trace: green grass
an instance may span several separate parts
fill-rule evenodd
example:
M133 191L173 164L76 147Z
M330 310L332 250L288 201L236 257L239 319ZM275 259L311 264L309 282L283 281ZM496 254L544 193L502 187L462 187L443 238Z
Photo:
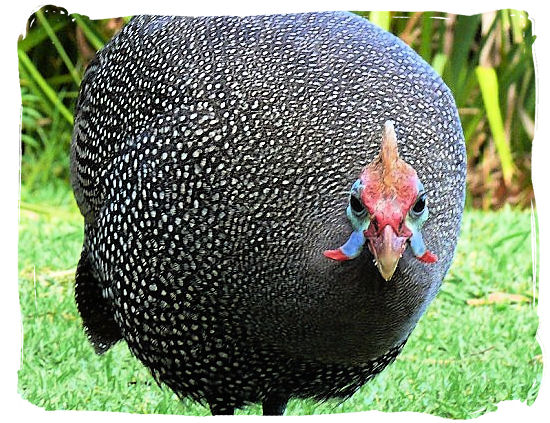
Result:
M371 383L366 385L348 401L341 403L334 401L322 404L311 401L290 401L287 415L349 412L369 410L425 412L445 417L472 418L494 409L497 402L517 398L531 404L537 396L542 372L541 350L535 340L538 322L533 294L530 237L530 214L506 208L499 212L466 211L457 257L440 293L420 322L398 360ZM82 240L82 220L67 186L61 184L30 192L23 186L21 200L19 254L19 283L23 330L23 357L19 377L19 391L29 402L49 410L102 410L141 413L159 413L207 415L209 410L189 401L181 402L168 390L157 386L142 365L133 358L124 343L120 343L103 356L96 356L84 336L73 298L73 279ZM493 293L515 294L498 304L469 305L467 300L486 299ZM239 412L243 414L256 414L261 411L258 405Z

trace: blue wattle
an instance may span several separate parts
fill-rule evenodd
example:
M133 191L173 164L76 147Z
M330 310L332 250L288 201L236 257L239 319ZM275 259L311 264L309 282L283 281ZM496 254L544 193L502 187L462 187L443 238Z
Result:
M413 234L410 238L410 245L414 255L417 257L419 257L423 256L427 249L420 231L413 230Z
M362 230L357 230L352 233L346 243L340 248L342 252L351 259L357 257L361 253L363 246L365 242L365 238Z

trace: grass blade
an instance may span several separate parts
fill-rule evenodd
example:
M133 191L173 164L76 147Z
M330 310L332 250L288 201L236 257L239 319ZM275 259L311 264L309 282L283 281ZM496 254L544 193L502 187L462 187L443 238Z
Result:
M516 10L510 10L509 13L510 18L514 43L519 44L523 43L524 39L524 30L527 24L527 15L525 12Z
M499 102L499 93L497 76L494 68L490 67L478 66L476 69L476 74L481 91L484 105L486 110L490 128L497 150L504 178L506 185L510 185L512 176L514 171L512 156L504 128Z
M32 137L25 134L21 134L21 139L23 142L24 143L34 148L39 148L41 144Z
M471 46L474 42L474 38L479 28L481 20L481 15L467 16L461 15L457 17L453 38L452 52L449 61L449 65L450 77L448 81L453 92L457 97L457 103L462 104L461 98L465 95L461 90L461 86L465 79L467 71L468 58Z
M389 30L390 26L391 16L390 17L390 12L384 11L371 11L369 14L369 21L376 25L385 30Z
M437 73L442 77L448 57L443 53L437 53L434 58L431 65Z
M82 30L87 39L92 45L96 50L100 50L104 46L105 42L98 36L83 18L80 14L73 14L72 16L77 24Z
M20 62L19 66L20 76L20 84L22 88L24 87L29 89L36 98L41 99L36 101L36 103L41 111L50 117L53 113L53 109L49 101L45 97L43 93L22 64Z
M69 57L55 33L41 10L36 11L36 16L40 22L43 26L46 32L64 63L77 86L81 85L80 84L80 78L78 73L76 69L72 63Z
M34 29L26 34L23 38L19 40L18 44L18 48L26 52L28 52L32 48L41 43L45 39L49 37L44 27L40 27ZM56 32L64 28L68 24L69 20L61 20L51 25L52 31Z
M433 17L433 13L429 12L425 12L422 17L421 24L421 41L420 45L419 52L422 58L428 62L431 60L431 48L433 33L433 24L434 20Z
M55 92L45 80L24 51L18 49L19 60L25 68L33 80L40 88L45 95L53 104L70 124L73 125L73 118L72 114L63 104Z

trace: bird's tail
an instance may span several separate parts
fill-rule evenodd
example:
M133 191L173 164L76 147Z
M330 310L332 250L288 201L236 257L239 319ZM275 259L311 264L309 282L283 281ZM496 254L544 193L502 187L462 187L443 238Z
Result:
M90 342L93 346L97 354L101 354L105 352L113 345L122 338L120 329L114 318L114 313L112 308L110 299L104 295L104 288L93 269L89 256L88 249L85 242L77 268L75 278L75 298L78 310L82 318L84 328Z

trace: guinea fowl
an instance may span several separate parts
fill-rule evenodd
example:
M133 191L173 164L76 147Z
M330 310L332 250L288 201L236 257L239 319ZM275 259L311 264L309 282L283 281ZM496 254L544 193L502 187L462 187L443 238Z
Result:
M464 202L465 152L461 127L452 95L437 74L402 41L352 13L336 12L244 17L136 17L95 57L86 70L76 108L71 154L71 183L85 223L84 244L76 275L75 297L85 330L97 353L103 353L122 338L157 381L170 387L178 396L209 404L212 414L230 414L249 403L262 402L264 414L283 414L289 398L347 398L391 363L401 351L423 312L437 293L454 254Z

